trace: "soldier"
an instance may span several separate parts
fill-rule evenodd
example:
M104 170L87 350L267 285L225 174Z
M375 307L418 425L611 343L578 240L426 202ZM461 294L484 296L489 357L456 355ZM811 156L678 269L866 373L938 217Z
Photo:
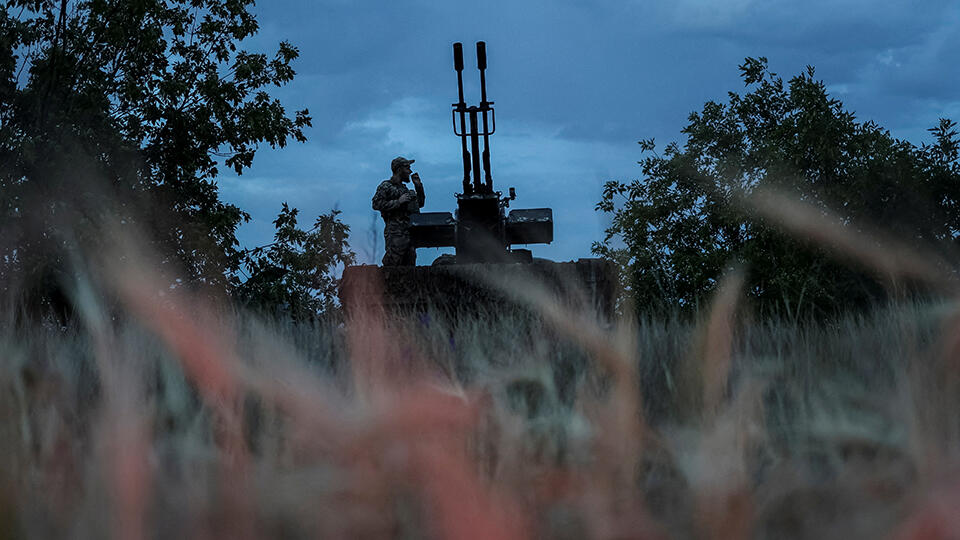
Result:
M403 157L396 157L391 163L392 177L379 185L372 200L372 209L380 211L385 224L384 232L385 246L385 254L382 260L383 266L414 266L416 262L416 249L411 246L409 230L410 224L410 214L417 213L424 205L425 197L423 187L418 174L412 172L410 166L416 160L409 160ZM409 189L403 185L412 180L415 191Z

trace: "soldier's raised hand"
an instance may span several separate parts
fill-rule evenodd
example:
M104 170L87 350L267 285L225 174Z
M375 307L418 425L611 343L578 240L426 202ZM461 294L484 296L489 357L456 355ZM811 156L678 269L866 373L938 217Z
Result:
M418 173L412 173L411 178L412 182L415 184L421 184L421 180Z

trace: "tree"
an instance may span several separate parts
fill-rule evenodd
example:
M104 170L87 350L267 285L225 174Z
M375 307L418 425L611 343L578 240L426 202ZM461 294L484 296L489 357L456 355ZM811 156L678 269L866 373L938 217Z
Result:
M8 0L0 16L0 227L0 281L10 283L17 278L39 284L41 297L66 265L65 251L96 249L104 237L103 222L147 232L153 250L184 282L225 289L244 258L234 233L249 214L220 200L216 180L222 165L239 173L249 166L262 143L281 148L290 140L304 141L303 129L311 124L306 109L289 116L281 103L265 91L293 80L292 62L298 55L297 49L284 41L272 57L238 48L259 28L250 9L254 0Z
M239 299L248 306L263 311L280 311L295 320L308 320L331 310L335 306L336 282L332 275L335 268L353 263L355 258L347 243L349 227L338 219L339 211L335 210L319 216L310 230L305 231L297 227L298 210L283 203L281 211L274 223L276 230L273 243L246 252L244 267L249 278L238 284L236 292Z
M639 141L646 156L641 162L643 179L606 182L597 210L612 217L603 241L594 244L594 252L619 263L625 285L642 309L681 307L693 310L715 286L721 274L735 264L748 268L748 293L767 309L794 311L798 305L817 311L829 311L868 304L884 296L884 290L875 279L833 260L821 250L783 233L739 202L760 188L773 188L799 201L838 213L847 227L878 223L892 235L942 251L949 250L960 232L960 164L956 123L943 118L931 131L936 143L919 147L895 137L872 121L860 122L815 79L812 67L787 82L769 70L766 58L748 58L740 68L748 94L729 93L727 103L707 102L701 111L690 114L684 147L672 142L658 155L653 139Z

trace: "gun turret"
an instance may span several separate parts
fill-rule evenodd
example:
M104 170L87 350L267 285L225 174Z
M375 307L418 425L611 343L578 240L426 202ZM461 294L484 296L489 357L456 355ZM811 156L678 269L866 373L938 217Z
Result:
M411 217L411 241L414 247L456 247L456 263L472 263L516 261L527 262L533 259L529 250L512 250L513 244L550 243L553 239L552 208L517 209L505 214L510 201L516 198L515 188L511 187L507 197L494 190L491 170L490 137L496 130L496 118L493 101L487 100L486 79L487 58L485 42L481 41L476 44L478 69L480 73L481 100L479 106L468 106L464 100L463 79L463 52L461 43L453 44L454 68L457 74L459 102L452 104L453 133L460 138L463 163L463 193L456 194L457 204L456 218L449 212L414 213ZM481 136L483 140L482 153L479 145Z

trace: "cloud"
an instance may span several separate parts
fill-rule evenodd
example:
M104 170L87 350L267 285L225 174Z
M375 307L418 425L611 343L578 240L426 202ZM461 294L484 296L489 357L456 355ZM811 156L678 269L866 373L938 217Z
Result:
M677 0L672 6L672 13L674 22L687 28L709 29L726 28L736 23L748 13L751 7L755 4L753 0L727 0L723 1L711 0Z
M768 56L771 68L789 78L811 63L831 90L863 119L873 119L903 137L922 136L935 119L956 110L959 9L952 0L928 0L921 10L908 1L813 0L803 3L781 0L698 0L614 2L571 0L406 2L272 0L258 4L263 30L251 46L269 50L285 38L301 48L297 80L276 93L290 109L309 108L315 120L307 143L276 151L264 150L242 179L222 181L224 193L252 212L257 220L240 234L250 244L272 235L271 221L284 198L311 216L339 204L357 239L369 232L372 213L368 202L376 183L389 175L388 162L398 154L414 158L428 188L427 210L452 211L462 175L459 145L450 128L450 103L456 100L456 77L452 67L451 42L462 41L467 52L465 78L468 103L480 100L472 54L474 41L487 40L489 97L497 103L498 134L492 139L493 175L499 188L518 187L518 207L552 206L556 212L556 244L533 249L555 259L589 255L589 244L602 236L602 225L593 211L602 180L639 176L637 139L654 136L662 143L679 140L688 115L709 100L725 100L728 92L744 89L736 68L746 56Z
M808 51L849 53L855 51L914 45L926 34L942 24L947 13L953 9L954 3L948 0L927 0L919 10L915 2L906 0L893 0L881 3L870 0L808 0L804 2L789 0L729 0L716 2L708 0L679 0L661 9L660 14L670 20L677 32L704 32L745 44L765 44L769 47L797 48Z
M878 90L887 91L896 96L914 99L932 99L948 102L960 99L956 92L960 86L960 72L956 67L960 61L960 35L952 25L945 25L924 36L923 40L918 44L884 51L863 69L862 75L866 84L876 85ZM956 14L960 18L960 9Z

